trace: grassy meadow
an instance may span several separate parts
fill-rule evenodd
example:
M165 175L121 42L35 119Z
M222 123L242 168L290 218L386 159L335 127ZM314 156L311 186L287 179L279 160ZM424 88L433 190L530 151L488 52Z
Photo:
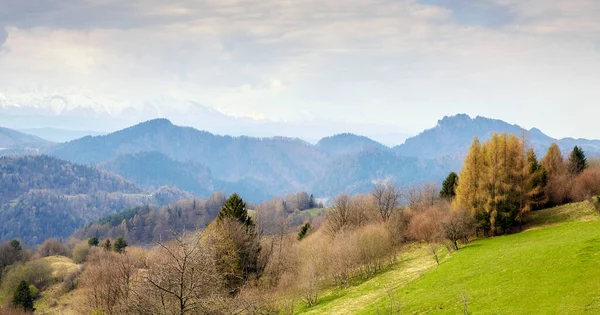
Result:
M474 241L452 254L444 254L440 266L436 266L426 247L406 249L399 257L399 263L369 280L355 284L347 289L329 289L322 294L318 303L311 308L297 307L297 314L454 314L467 312L471 314L561 314L600 313L600 222L591 205L585 202L538 211L530 215L529 223L521 233Z

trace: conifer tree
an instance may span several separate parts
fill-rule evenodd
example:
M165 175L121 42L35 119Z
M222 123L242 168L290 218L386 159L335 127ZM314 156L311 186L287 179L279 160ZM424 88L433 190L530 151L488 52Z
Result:
M475 217L481 211L481 203L479 197L480 174L482 166L482 160L481 145L477 137L475 137L467 155L464 164L459 176L460 182L456 189L456 197L454 203L455 207L466 209Z
M234 219L247 226L253 226L254 224L252 220L249 216L246 208L246 204L240 196L236 192L228 198L218 214L218 218L221 220L228 218Z
M106 250L109 251L112 249L112 245L110 239L107 238L102 244L101 247Z
M299 241L303 239L307 236L309 231L310 231L311 227L310 222L306 222L300 229L299 233L297 238Z
M113 247L114 251L118 253L122 253L123 251L128 245L126 241L123 237L118 237L115 241Z
M99 245L99 241L98 237L94 236L88 239L88 245L92 247L95 247Z
M524 171L526 178L526 197L524 205L524 212L527 212L539 209L548 203L549 199L546 190L547 180L547 176L546 172L540 163L538 162L535 150L531 149L527 153L527 160L526 167Z
M440 198L450 200L454 199L456 195L456 188L458 185L459 176L454 172L451 172L448 176L443 182L441 191L440 192Z
M33 298L30 291L29 286L26 281L21 281L18 286L15 292L14 292L12 304L17 307L22 307L25 311L30 312L34 310L33 305Z
M569 157L568 168L569 173L576 175L577 174L581 173L586 167L587 169L587 160L584 153L582 149L577 146L575 146L571 153Z
M548 176L550 177L556 175L560 175L564 173L565 169L565 165L562 153L560 149L556 143L552 143L549 148L545 156L542 158L541 163L542 167L546 170Z

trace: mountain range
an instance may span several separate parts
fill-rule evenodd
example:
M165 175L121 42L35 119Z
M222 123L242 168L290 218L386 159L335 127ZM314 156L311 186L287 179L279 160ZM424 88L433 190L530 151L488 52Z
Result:
M255 202L283 194L305 190L319 197L329 198L344 191L352 193L369 191L375 182L393 180L404 186L428 182L439 182L450 172L459 170L467 150L475 136L484 141L495 132L507 132L522 136L541 156L552 142L557 142L566 155L575 145L581 146L589 157L600 156L600 141L581 139L553 139L535 128L528 130L500 120L459 114L445 117L437 122L436 126L408 139L401 145L389 147L364 136L348 133L323 138L315 144L296 138L278 137L262 138L243 136L223 136L189 127L178 126L165 119L154 119L105 135L89 136L63 143L51 143L2 128L2 134L11 135L10 148L29 145L32 152L47 154L63 160L95 167L118 174L142 189L149 190L168 185L172 185L201 197L206 197L216 191L241 193L247 199Z

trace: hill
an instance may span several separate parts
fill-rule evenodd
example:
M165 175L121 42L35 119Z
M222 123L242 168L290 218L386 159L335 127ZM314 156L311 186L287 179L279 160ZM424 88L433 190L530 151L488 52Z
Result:
M348 133L344 133L321 139L316 145L317 149L333 158L337 158L346 155L354 155L363 151L380 150L389 150L389 148L367 137Z
M447 175L447 168L443 163L432 160L401 156L397 155L389 150L373 150L371 151L362 151L354 155L348 155L340 157L329 164L321 177L313 187L313 191L319 195L332 196L340 192L361 193L370 191L376 182L384 180L394 180L403 185L408 186L432 181L439 182Z
M81 130L73 130L54 128L32 128L28 129L22 129L19 131L32 135L34 135L43 139L46 140L59 143L61 142L65 142L81 138L87 136L95 136L103 134L102 132Z
M165 119L156 119L105 136L87 137L63 144L50 151L51 155L78 163L93 164L111 160L121 155L157 151L175 161L184 163L195 162L207 166L215 179L229 183L244 181L252 182L263 189L264 194L277 195L283 192L299 190L316 176L328 159L313 146L301 140L281 137L269 138L234 137L217 135L187 127L175 126Z
M487 118L479 116L472 118L464 113L453 116L448 116L438 121L436 126L406 140L404 144L394 147L393 151L400 155L423 158L440 158L444 157L452 161L455 170L460 166L475 136L479 138L482 142L490 138L494 132L500 133L504 132L514 134L518 136L524 136L527 141L536 151L539 155L543 155L552 142L556 142L565 155L571 151L575 145L581 146L588 156L600 156L600 140L574 139L570 138L560 139L555 139L548 136L538 129L534 128L527 130L517 125L507 123L501 120Z
M47 149L53 145L53 143L35 136L27 134L11 129L0 127L0 155L14 154L18 154L39 153Z
M147 189L155 189L162 186L175 186L199 196L208 197L213 189L213 181L210 169L198 162L178 162L159 152L143 152L124 155L120 155L112 160L104 162L98 165L100 168L105 169L120 175L140 187Z
M302 308L296 313L303 314L367 314L390 313L390 304L394 305L397 312L416 314L428 313L437 314L462 313L465 300L469 313L518 314L562 313L569 314L600 311L600 295L596 289L596 284L600 279L600 268L598 234L600 230L598 226L600 220L590 203L584 202L533 212L529 219L530 223L526 231L516 234L480 240L470 243L458 251L446 255L440 266L436 266L428 252L418 247L409 249L400 255L398 265L369 280L343 290L328 291L322 298L322 302L309 309Z
M146 193L121 177L89 166L75 164L47 156L12 156L0 158L0 197L0 219L3 223L0 227L0 241L19 237L29 244L37 244L50 237L66 238L78 227L85 223L116 212L147 204L167 204L192 196L176 188L161 188L153 193Z

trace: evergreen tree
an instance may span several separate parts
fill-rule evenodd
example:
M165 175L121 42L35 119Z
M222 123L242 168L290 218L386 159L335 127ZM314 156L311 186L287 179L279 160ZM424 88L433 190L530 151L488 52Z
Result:
M312 209L316 207L316 206L313 194L311 194L309 198L309 209Z
M17 307L22 307L26 311L30 312L34 310L33 305L33 298L30 291L29 286L26 281L21 281L18 286L15 292L14 292L12 304Z
M301 226L299 233L297 238L299 241L305 238L308 234L311 228L310 222L306 222L305 224Z
M456 195L456 188L458 185L459 176L454 172L451 172L448 176L443 182L441 191L440 192L440 197L443 199L452 200Z
M228 198L218 214L218 218L222 220L226 218L230 218L238 221L243 224L247 226L253 226L254 224L252 220L249 216L246 208L246 204L240 196L236 192Z
M552 143L547 152L546 155L542 158L541 163L542 167L546 170L548 176L551 177L551 176L563 174L565 170L565 165L561 150L556 143Z
M586 167L587 169L587 160L584 153L582 149L577 146L575 146L570 155L568 163L568 169L569 173L574 174L578 174L582 172Z
M88 239L88 245L94 247L98 246L99 245L99 241L98 237L94 236Z
M114 251L118 253L122 253L123 251L128 245L126 241L123 237L118 237L115 241L113 247Z
M106 250L109 251L112 249L112 245L110 239L107 238L102 244L101 247Z
M22 250L22 247L19 241L15 239L14 239L10 241L10 245L13 250L17 251L17 252Z
M526 199L524 205L524 212L527 212L540 209L547 204L549 200L546 189L547 181L547 173L540 163L538 162L537 157L533 149L530 149L527 153L527 162L525 170L524 170L526 178Z

